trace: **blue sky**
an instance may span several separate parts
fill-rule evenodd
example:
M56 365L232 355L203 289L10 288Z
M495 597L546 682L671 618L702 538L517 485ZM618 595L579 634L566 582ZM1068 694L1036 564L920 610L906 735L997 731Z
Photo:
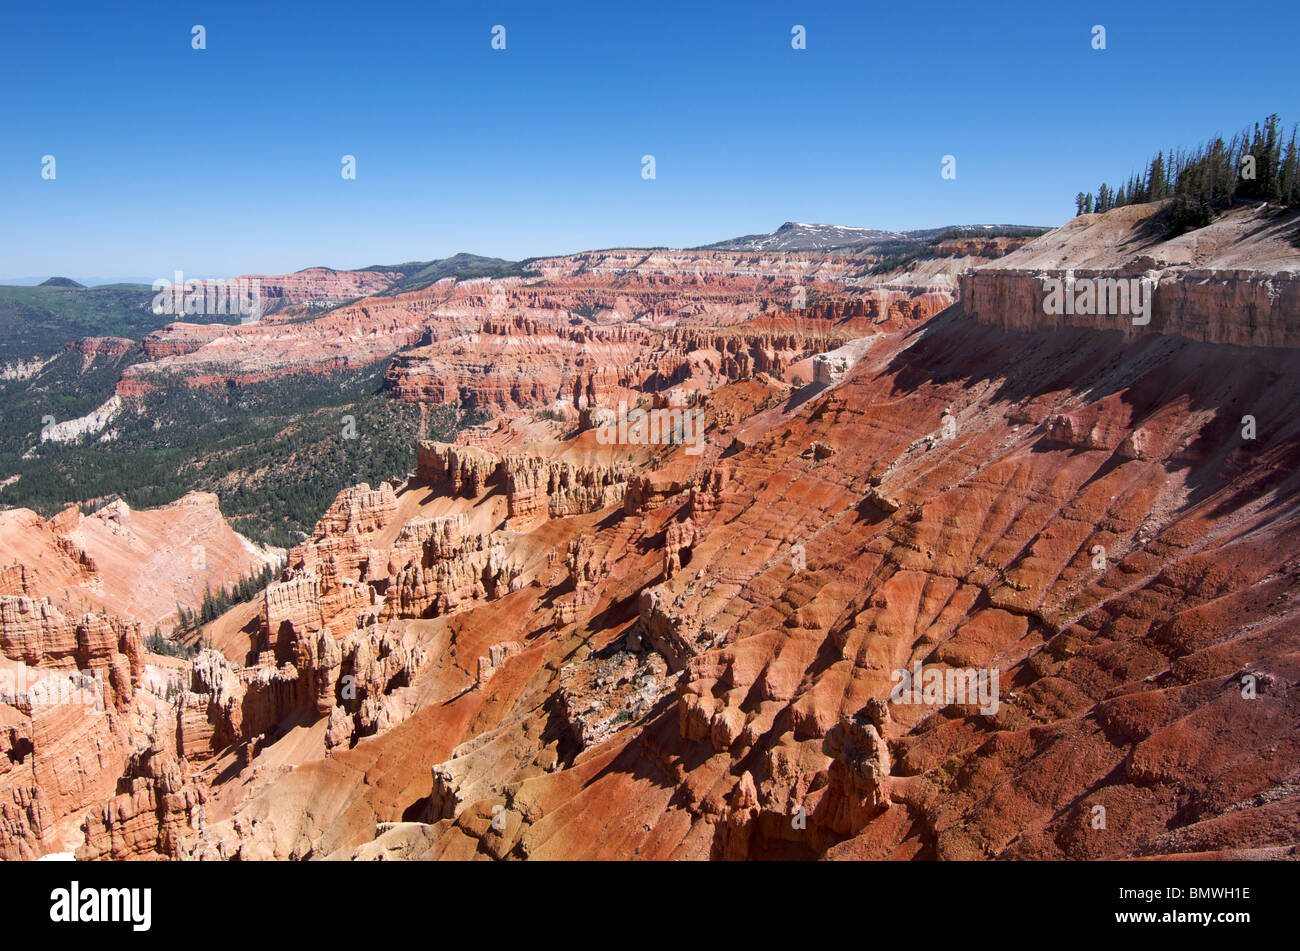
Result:
M1293 0L1267 0L1240 7L1198 2L778 3L530 3L220 2L5 4L0 15L0 278L37 275L140 277L284 272L318 264L342 268L444 256L461 250L511 258L615 246L692 246L797 220L897 229L977 222L1058 224L1073 214L1073 194L1125 177L1159 147L1194 144L1279 111L1288 125L1300 117L1300 76L1293 65L1300 6ZM1090 48L1093 24L1107 27L1107 50ZM790 49L794 24L806 26L807 50ZM491 50L491 28L506 26L506 51ZM207 50L190 49L194 24L205 26ZM939 176L946 153L958 160L955 181ZM356 156L356 180L339 175L344 154ZM41 159L55 155L56 180L41 180ZM645 153L656 156L656 180L640 177Z

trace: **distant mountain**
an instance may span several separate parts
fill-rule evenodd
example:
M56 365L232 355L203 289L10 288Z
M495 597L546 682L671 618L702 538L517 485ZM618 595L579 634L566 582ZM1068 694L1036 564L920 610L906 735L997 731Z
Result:
M461 252L450 257L422 262L408 262L390 266L377 265L362 269L368 271L399 272L402 276L383 293L390 295L421 289L447 277L453 277L459 280L486 277L502 277L521 274L527 269L519 262Z
M49 356L58 352L66 345L84 337L115 336L138 340L151 331L159 329L175 318L169 315L156 315L150 307L154 294L149 285L114 285L87 287L66 278L54 278L36 286L0 285L0 364ZM191 322L207 323L228 319L217 316L194 315L187 318Z
M825 251L836 248L886 240L895 240L904 237L906 233L824 224L809 224L797 222L786 222L775 231L768 234L751 234L707 245L704 249L729 250L777 251Z
M910 247L919 247L949 235L956 237L1016 235L1037 235L1049 230L1043 227L1014 225L979 225L953 226L897 232L836 225L787 222L769 234L747 235L703 246L703 250L765 251L778 252L834 252L865 255L895 253Z
M88 277L84 275L75 279L66 277L48 278L41 276L27 276L0 278L0 286L11 286L32 287L42 285L93 288L109 286L118 287L129 287L141 285L150 286L154 278L138 277ZM51 284L50 281L74 281L74 283L65 285Z

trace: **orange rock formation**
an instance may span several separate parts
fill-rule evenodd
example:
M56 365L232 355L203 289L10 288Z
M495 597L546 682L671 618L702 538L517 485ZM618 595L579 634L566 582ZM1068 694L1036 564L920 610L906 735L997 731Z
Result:
M106 673L119 732L89 720L50 725L54 750L97 750L104 769L10 781L4 807L6 855L33 855L75 843L81 857L286 858L1094 858L1292 854L1299 821L1300 718L1300 422L1293 412L1300 352L1289 340L1300 254L1280 252L1250 227L1223 241L1215 261L1173 262L1186 243L1152 241L1133 253L1166 262L1150 325L1055 320L1042 309L1042 273L1060 265L1120 274L1129 264L1104 250L1155 210L1123 208L1099 220L1080 220L962 278L962 302L881 309L843 301L795 319L735 312L737 253L603 252L540 263L543 274L575 284L636 268L636 295L663 282L702 319L667 328L628 320L572 330L553 313L441 336L391 370L398 392L475 394L509 411L449 443L421 443L415 474L343 492L254 609L236 616L166 698L145 688L134 633L100 617L75 621L18 594L5 599L4 655L54 672L81 660ZM705 417L705 445L605 445L580 413L627 393L651 397L687 380ZM9 769L30 769L24 751L45 740L11 715ZM570 394L572 413L553 420L517 409ZM801 271L839 279L836 260L808 258ZM756 291L772 263L750 254ZM514 342L522 353L513 367L496 358ZM686 280L682 260L700 263L701 277ZM724 294L708 268L732 272ZM630 296L602 289L617 310ZM919 681L900 695L900 673Z

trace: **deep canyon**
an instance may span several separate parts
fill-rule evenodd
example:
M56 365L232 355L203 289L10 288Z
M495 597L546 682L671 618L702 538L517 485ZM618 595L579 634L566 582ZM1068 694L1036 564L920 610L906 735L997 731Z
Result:
M418 438L413 468L367 484L345 485L309 535L285 552L251 543L229 526L209 493L138 511L120 502L43 517L22 507L0 512L0 665L14 687L0 699L0 858L72 853L79 859L1073 859L1151 857L1294 857L1300 822L1300 421L1295 412L1300 356L1300 215L1240 205L1208 226L1170 239L1151 226L1163 209L1157 202L1083 215L1040 236L953 235L906 256L750 247L594 251L534 260L505 276L447 277L407 290L397 270L260 276L274 307L253 324L174 322L143 337L95 434L168 387L221 390L382 365L385 397L406 405L471 407L484 418L446 440ZM1048 314L1043 278L1069 270L1075 278L1146 278L1154 288L1149 324L1111 313ZM149 652L148 637L184 604L272 564L275 580L194 633L176 657ZM703 445L598 438L621 404L648 412L699 411ZM892 702L897 672L996 671L998 704L965 697ZM33 687L88 673L100 684L101 704L46 703ZM70 347L87 362L138 344L90 338Z

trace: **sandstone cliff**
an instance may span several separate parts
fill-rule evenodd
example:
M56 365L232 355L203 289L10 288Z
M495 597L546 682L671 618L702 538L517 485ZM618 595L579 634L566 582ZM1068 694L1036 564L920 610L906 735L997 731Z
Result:
M114 780L50 803L45 783L27 774L5 794L8 855L49 852L79 811L82 857L288 858L1015 859L1288 854L1300 824L1293 774L1300 759L1300 511L1300 424L1293 411L1300 352L1291 342L1297 253L1280 248L1268 222L1225 219L1219 231L1168 243L1142 229L1157 209L1123 209L1078 221L962 278L963 301L915 286L879 307L848 292L813 301L812 313L742 313L735 295L766 293L766 274L849 284L840 263L717 253L601 252L539 262L553 288L507 283L506 298L529 304L484 325L496 285L431 288L425 299L469 324L462 340L431 322L422 358L401 365L395 390L424 367L440 392L495 394L511 411L446 443L422 442L410 479L344 490L254 610L230 615L229 637L182 669L183 680L162 703L133 664L132 634L107 619L74 622L27 596L24 565L0 575L12 620L3 647L16 663L61 671L82 641L112 682L124 738L63 722L46 742L67 761L94 745ZM1150 324L1126 327L1044 313L1041 274L1069 267L1078 276L1161 275ZM680 384L706 414L702 445L603 443L591 427L610 396L641 394L653 406ZM492 360L476 390L474 345L517 340L524 366L555 374L541 386ZM630 314L630 303L664 280L687 317ZM22 705L8 713L10 761L35 770ZM607 367L578 362L633 343L637 351ZM567 402L549 416L529 411L531 400ZM900 672L919 685L900 696Z
M222 516L215 494L192 492L175 502L155 509L133 510L119 499L83 516L75 506L46 521L27 509L0 510L0 578L12 577L7 586L0 580L0 592L48 598L63 610L104 612L142 624L148 632L156 626L166 633L175 625L177 604L197 609L206 590L218 590L283 559L283 550L259 548L234 531Z

